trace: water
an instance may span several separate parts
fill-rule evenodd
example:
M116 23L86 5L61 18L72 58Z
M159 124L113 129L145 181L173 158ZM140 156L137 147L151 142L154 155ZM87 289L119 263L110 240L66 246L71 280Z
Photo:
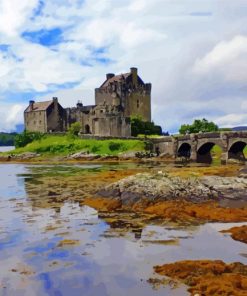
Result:
M118 227L104 219L92 208L80 205L79 201L81 197L77 182L81 182L90 175L93 179L104 170L124 169L124 167L95 165L61 166L37 166L18 164L1 164L0 169L0 271L0 295L67 295L71 296L78 295L92 296L117 295L141 296L164 295L175 296L188 294L185 286L181 285L176 289L172 289L169 285L156 290L146 281L153 276L153 265L187 259L221 259L227 262L239 261L247 264L246 251L246 245L233 240L226 234L219 233L219 229L229 229L233 224L226 224L214 223L187 228L179 228L169 225L163 226L152 224L140 227L138 220L133 215L132 226L138 225L138 231L133 231L133 227ZM53 190L61 177L67 180L66 186L62 183L57 185L64 187L60 196L50 197L46 194L47 190Z
M0 146L0 152L7 152L15 149L15 147L13 146Z

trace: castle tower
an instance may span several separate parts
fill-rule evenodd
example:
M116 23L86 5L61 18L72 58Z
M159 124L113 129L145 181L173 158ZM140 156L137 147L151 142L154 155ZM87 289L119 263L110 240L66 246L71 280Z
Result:
M143 120L147 121L151 121L151 83L144 83L142 79L138 76L138 68L132 67L129 72L124 74L116 75L112 73L106 74L106 79L100 87L95 89L95 105L101 105L105 104L110 105L114 105L119 104L119 107L123 109L124 116L128 117L137 115L141 116Z

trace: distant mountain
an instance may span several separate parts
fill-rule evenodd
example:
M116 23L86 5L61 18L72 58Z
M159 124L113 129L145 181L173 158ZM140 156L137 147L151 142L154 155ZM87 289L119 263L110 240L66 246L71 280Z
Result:
M16 128L14 132L19 133L20 133L24 131L24 124L20 124L16 125Z
M232 128L233 131L245 131L243 130L247 131L247 126L240 126Z

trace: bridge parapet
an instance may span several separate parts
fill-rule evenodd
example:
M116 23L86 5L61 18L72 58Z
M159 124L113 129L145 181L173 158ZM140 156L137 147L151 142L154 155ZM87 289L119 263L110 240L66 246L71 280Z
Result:
M174 137L170 136L163 136L165 137L155 138L148 138L148 140L149 140L154 144L165 142L172 142L174 141Z

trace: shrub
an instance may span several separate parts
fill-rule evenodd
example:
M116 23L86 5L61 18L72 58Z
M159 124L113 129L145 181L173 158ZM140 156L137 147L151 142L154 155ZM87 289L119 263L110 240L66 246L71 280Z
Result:
M79 133L82 127L80 122L74 122L76 123L72 123L68 130L68 135L71 136L78 136Z
M145 151L153 151L153 143L149 141L145 141L144 144L145 145L144 148Z
M91 149L92 154L93 153L97 153L100 149L99 145L93 145Z
M41 140L44 136L45 135L39 132L35 132L25 131L21 133L16 135L14 140L14 144L16 148L23 147L32 142L36 140Z
M121 143L115 142L109 142L109 145L108 146L110 151L116 151L121 149L122 145Z
M162 129L161 127L154 124L154 122L149 122L143 121L141 117L139 116L135 116L131 117L131 135L135 137L140 134L149 135L161 135L162 133Z

